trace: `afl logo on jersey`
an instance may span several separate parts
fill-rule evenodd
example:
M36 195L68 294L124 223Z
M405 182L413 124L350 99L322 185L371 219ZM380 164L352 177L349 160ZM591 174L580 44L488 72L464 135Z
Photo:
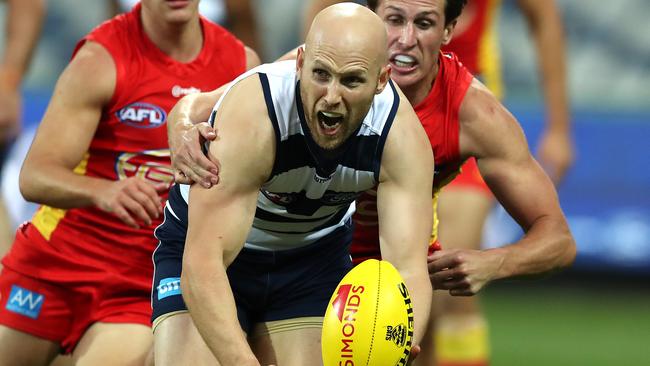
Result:
M148 103L135 102L125 107L116 112L116 116L120 122L133 127L142 128L154 128L162 126L166 120L166 113L161 107Z

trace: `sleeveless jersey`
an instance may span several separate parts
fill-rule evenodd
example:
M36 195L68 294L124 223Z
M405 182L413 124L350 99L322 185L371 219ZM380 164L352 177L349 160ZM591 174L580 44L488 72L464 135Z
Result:
M425 99L414 108L417 115L426 131L434 153L435 165L434 190L434 225L431 240L432 245L437 241L437 218L435 209L437 194L441 187L451 181L458 172L462 162L459 151L459 110L473 77L454 54L440 53L439 58L439 70L430 92ZM357 210L353 217L353 221L355 226L351 251L355 263L368 258L379 258L379 244L378 221L376 198L376 190L372 189L361 195L357 200Z
M85 157L75 170L77 174L112 180L119 180L135 176L141 177L151 182L171 184L173 180L166 130L167 115L178 100L186 94L212 90L230 81L245 71L246 59L243 44L221 27L201 18L204 46L195 60L188 63L177 62L164 53L146 36L140 20L141 7L138 3L131 11L104 22L80 41L75 52L87 41L97 42L110 53L116 68L116 86L111 100L103 109L97 129ZM48 255L63 262L90 263L125 263L139 264L151 274L151 255L157 243L151 232L163 219L156 220L148 227L143 224L139 229L130 228L115 216L106 213L95 207L74 208L66 210L41 205L30 222L20 230L27 236L4 262L7 266L19 271L55 276L40 268L31 258L36 255Z
M463 64L475 75L498 97L503 96L503 89L499 58L500 54L498 45L496 23L501 0L471 0L466 5L458 20L451 43L443 47L443 51L455 53Z
M313 141L306 122L299 90L300 86L295 69L295 60L264 65L249 71L259 75L269 116L276 134L276 155L271 177L260 189L254 221L245 245L249 248L267 250L291 249L307 245L346 225L354 211L354 202L360 193L375 186L378 182L383 147L399 105L400 99L391 81L381 94L376 95L368 113L356 133L345 142L342 153L335 158L326 158L321 148ZM171 208L178 219L186 219L185 212L179 215L175 212L179 209L187 210L186 204ZM180 192L187 203L189 186L181 186Z

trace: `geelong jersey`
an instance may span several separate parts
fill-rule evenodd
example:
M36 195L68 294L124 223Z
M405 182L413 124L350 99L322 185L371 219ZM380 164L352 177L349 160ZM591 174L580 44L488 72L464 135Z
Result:
M100 25L79 42L77 50L87 41L93 41L104 47L112 57L116 70L116 84L113 97L104 108L95 134L82 162L74 169L77 174L112 180L119 180L137 176L152 182L171 184L173 180L166 131L167 115L178 100L186 94L212 90L230 81L245 71L246 59L243 44L224 29L202 18L201 23L204 40L204 46L195 60L188 63L177 62L158 49L145 33L140 20L141 7L138 3L131 12L120 15ZM150 257L156 243L151 231L161 222L155 219L150 227L143 226L139 229L130 228L117 218L94 207L77 208L64 210L42 205L23 231L27 237L26 245L33 245L33 250L17 250L5 261L6 265L17 269L33 267L26 253L33 252L49 253L54 256L82 259L87 262L95 259L137 263L150 267ZM50 244L35 244L44 240Z
M270 119L276 134L276 155L271 177L260 189L254 221L245 245L250 248L272 250L290 249L306 245L327 235L348 222L354 210L354 201L360 193L375 186L378 182L381 159L384 145L399 104L399 97L392 82L375 98L368 112L356 133L345 144L342 153L335 158L326 158L321 148L313 141L306 123L299 91L300 85L295 69L295 60L264 65L249 71L259 75ZM182 186L180 191L187 203L189 186Z
M501 0L471 0L466 5L458 21L451 43L443 47L443 51L455 53L463 64L475 75L480 78L493 93L499 97L503 94L499 56L496 27L496 21Z
M435 207L437 193L442 186L452 180L458 172L462 163L459 150L459 110L473 77L454 54L439 53L439 69L430 92L425 99L414 108L416 113L428 136L434 153L435 165L434 190L434 205ZM351 252L356 262L362 259L379 256L379 242L376 191L372 189L360 196L357 200L357 210L353 217L355 227ZM437 240L437 222L436 211L434 207L434 226L431 241L432 245Z

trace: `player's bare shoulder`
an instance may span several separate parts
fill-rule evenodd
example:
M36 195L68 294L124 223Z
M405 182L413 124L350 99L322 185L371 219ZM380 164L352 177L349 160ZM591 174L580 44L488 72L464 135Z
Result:
M400 167L405 168L411 165L424 165L428 166L433 170L434 162L432 150L429 140L423 127L408 100L395 84L395 88L400 99L398 108L391 128L386 139L386 143L382 157L380 176L380 182L385 181L391 174L395 172L395 167Z
M275 155L275 132L269 116L259 75L255 73L251 73L231 85L218 102L211 118L213 125L218 131L218 138L216 143L211 143L209 152L214 158L223 163L221 167L225 169L225 162L235 165L242 171L247 172L249 178L265 180L271 172Z
M514 117L502 104L490 90L478 80L474 78L460 106L459 115L459 125L460 131L459 140L461 155L465 157L473 156L479 158L492 155L501 147L510 146L507 142L511 143L523 137L523 132L519 124Z
M77 97L89 102L102 105L110 100L115 90L117 73L115 63L108 50L98 43L91 41L87 41L78 49L59 79L58 85L63 86Z

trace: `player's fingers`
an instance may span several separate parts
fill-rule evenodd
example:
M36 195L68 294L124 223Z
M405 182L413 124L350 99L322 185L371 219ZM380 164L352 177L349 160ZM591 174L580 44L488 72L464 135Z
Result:
M112 210L113 214L130 227L132 228L139 229L139 225L137 223L133 218L128 212L127 210L122 207L119 207L119 206Z
M442 282L442 285L443 289L454 290L468 290L471 286L467 278L450 278Z
M476 293L472 291L471 290L468 286L467 288L462 288L458 289L458 288L449 290L450 295L455 296L461 296L465 297L470 296L474 296Z
M198 130L201 136L205 139L210 141L215 140L217 136L217 132L215 128L211 127L209 123L205 122L201 123L199 123L194 126L198 129Z
M149 224L151 223L151 219L157 219L160 215L160 209L162 206L160 199L153 187L148 187L151 191L144 191L134 192L133 199L144 209Z
M189 151L186 156L182 160L179 156L176 163L173 168L181 173L184 178L176 183L188 184L197 183L202 184L205 188L207 182L211 186L212 184L209 178L204 178L205 176L209 177L210 173L195 162L192 158ZM203 159L207 159L204 156Z
M458 265L459 261L457 257L452 255L446 255L433 260L428 262L429 273L434 273L442 270L448 268L452 268ZM436 255L435 253L432 257Z
M189 151L189 160L183 172L190 177L197 176L199 177L193 181L201 184L208 189L210 186L218 183L218 166L204 155L202 152L195 152Z
M129 196L124 196L121 201L123 206L130 212L139 220L143 221L148 227L152 223L151 219L144 207L137 201L133 198Z
M148 199L153 203L157 211L161 211L158 208L162 206L162 199L158 193L166 192L169 188L169 184L160 182L156 183L149 181L142 180L139 184L140 189L146 194Z
M429 277L431 282L435 289L448 289L446 286L448 281L453 279L456 277L453 277L453 272L449 270L445 270L447 271L442 271L434 273L430 273Z
M176 163L173 169L178 173L175 173L175 180L177 176L180 179L176 180L176 183L185 184L192 184L201 181L201 177L192 169L186 164Z
M175 170L174 173L174 182L180 184L190 184L194 182L181 171L179 170Z

